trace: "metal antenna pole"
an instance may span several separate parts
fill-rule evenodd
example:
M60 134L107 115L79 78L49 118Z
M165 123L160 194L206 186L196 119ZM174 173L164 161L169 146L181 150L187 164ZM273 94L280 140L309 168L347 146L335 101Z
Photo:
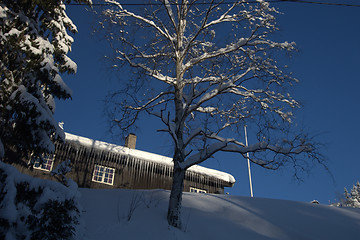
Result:
M253 197L253 193L252 182L251 174L250 165L249 154L247 151L247 157L248 167L249 181L250 187L250 191L251 197ZM245 136L246 146L248 146L247 131L246 125L244 126Z

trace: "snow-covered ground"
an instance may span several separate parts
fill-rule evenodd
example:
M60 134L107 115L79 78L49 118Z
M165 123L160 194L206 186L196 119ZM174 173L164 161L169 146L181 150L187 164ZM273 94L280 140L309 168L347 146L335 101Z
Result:
M169 191L161 190L106 190L80 189L82 196L81 201L83 208L83 219L86 225L86 237L90 240L109 239L195 239L235 239L254 240L258 239L265 240L278 239L301 240L325 240L360 239L360 209L340 208L325 205L281 200L242 197L238 196L184 193L182 218L183 222L183 231L171 227L167 224L166 216Z

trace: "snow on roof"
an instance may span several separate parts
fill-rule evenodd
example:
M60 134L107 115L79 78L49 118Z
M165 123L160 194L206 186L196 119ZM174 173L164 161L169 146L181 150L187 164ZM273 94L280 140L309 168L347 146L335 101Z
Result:
M77 142L82 145L98 149L110 151L119 153L124 155L128 155L137 158L169 166L173 166L172 158L156 154L135 149L131 149L127 147L121 146L87 138L75 135L69 133L65 133L65 139L69 141ZM196 165L189 167L188 171L194 172L206 175L234 184L235 180L233 176L227 173L212 169Z

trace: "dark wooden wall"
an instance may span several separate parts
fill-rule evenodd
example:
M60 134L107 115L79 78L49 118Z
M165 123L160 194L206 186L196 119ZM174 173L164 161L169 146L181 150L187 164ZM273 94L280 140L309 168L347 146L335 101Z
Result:
M61 162L70 159L72 163L73 170L66 176L77 182L79 187L90 188L116 188L139 189L165 189L170 190L172 182L172 168L173 167L140 159L127 155L123 155L119 153L81 145L77 142L68 141L65 143L56 143L55 159L53 169ZM209 193L224 193L224 186L230 187L228 183L213 177L197 173L187 170L184 183L184 191L189 192L191 187L205 190ZM92 177L95 164L115 169L115 176L113 185L109 185L92 181ZM37 170L22 169L22 172L37 177L53 179L48 172Z

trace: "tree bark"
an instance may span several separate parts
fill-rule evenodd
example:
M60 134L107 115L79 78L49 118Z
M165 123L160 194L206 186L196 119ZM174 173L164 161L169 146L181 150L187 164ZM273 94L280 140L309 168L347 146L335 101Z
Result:
M169 203L167 218L169 225L181 229L182 225L181 220L181 208L182 196L184 179L186 170L181 169L181 168L175 165L177 165L175 162L174 167L174 173L172 187L170 196Z

